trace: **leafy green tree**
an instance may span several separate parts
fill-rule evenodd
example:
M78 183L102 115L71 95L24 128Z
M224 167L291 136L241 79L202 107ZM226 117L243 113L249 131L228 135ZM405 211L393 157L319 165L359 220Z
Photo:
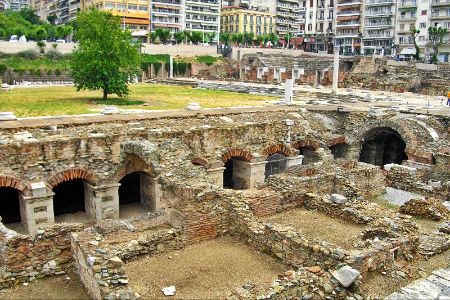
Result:
M48 16L47 15L47 20L50 24L55 25L55 24L57 17L57 16L53 14Z
M236 44L237 45L239 45L243 43L244 41L244 37L242 33L234 33L231 37L232 42Z
M48 35L46 30L45 27L41 26L36 26L32 32L31 35L32 38L38 41L44 40L47 39Z
M244 40L246 45L249 46L253 44L254 34L253 32L245 32L244 35Z
M189 39L192 43L196 44L200 43L203 39L203 33L199 31L192 31L191 33L190 31Z
M40 49L40 53L45 53L45 51L46 43L43 41L39 41L38 40L37 45Z
M157 41L158 36L156 32L151 32L150 35L150 39L151 43L155 43L156 39Z
M179 44L183 43L183 42L185 38L184 32L180 31L176 32L175 31L174 36L173 34L175 41L176 39L177 44Z
M268 36L269 41L271 42L273 46L276 46L278 44L279 40L279 36L274 33L270 33Z
M222 32L221 34L220 32L219 39L222 44L229 45L229 44L231 37L229 33L227 32Z
M420 29L412 28L410 31L410 32L414 46L416 51L415 56L414 55L415 60L420 60L420 49L417 43L416 39L419 33L420 33Z
M442 46L444 36L445 36L447 32L446 28L434 26L430 26L428 29L429 36L429 40L432 46L433 52L432 59L431 57L431 62L435 64L438 62L439 48L441 44Z
M95 10L84 11L78 14L78 28L74 35L79 43L78 49L73 53L71 61L71 74L77 90L85 89L94 90L103 90L103 99L107 99L108 94L116 94L121 97L129 93L128 85L139 73L140 62L139 45L132 42L131 32L127 30L122 30L120 23L120 17L114 16L109 12L100 11Z
M7 33L6 35L6 30L5 30L2 28L0 28L0 39L6 39L7 35L6 37Z
M30 8L22 8L19 12L20 16L24 19L32 24L42 24L42 22L40 20L38 15L37 15L35 10Z
M262 35L258 35L256 38L257 43L259 47L264 46L262 45L264 41L264 37Z
M206 35L208 36L206 36L210 44L212 44L214 41L216 37L216 33L215 32L211 32Z
M166 44L171 37L172 34L171 33L169 29L165 28L157 28L155 31L161 43Z
M68 36L73 33L73 29L71 26L67 25L56 26L56 36L60 39L67 39Z
M186 30L183 31L183 32L185 40L186 45L188 42L189 40L190 42L190 32Z

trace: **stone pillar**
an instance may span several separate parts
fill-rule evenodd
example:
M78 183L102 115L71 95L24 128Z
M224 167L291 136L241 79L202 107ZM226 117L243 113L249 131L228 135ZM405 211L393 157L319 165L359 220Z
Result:
M47 192L47 188L44 182L31 183L32 192L32 196L21 196L19 200L20 202L20 210L22 222L28 233L32 234L37 230L46 226L53 225L55 222L54 218L53 203L53 192Z
M85 206L86 212L96 223L98 223L103 220L110 219L119 219L119 197L118 190L120 185L118 182L113 184L104 185L98 186L91 186L90 184L86 184L85 188L86 194Z
M293 98L293 83L294 79L286 79L285 84L285 103L289 105L292 104Z
M223 188L223 173L225 169L225 167L218 167L216 168L211 168L206 170L208 178L212 181L214 185L218 186Z
M286 168L288 168L297 165L302 165L303 160L304 156L302 155L297 155L299 156L287 157L286 160Z
M169 68L170 66L169 71L169 78L173 78L174 76L173 77L174 71L173 60L173 56L171 55L169 59L170 64Z
M140 185L141 189L140 193L141 195L141 204L145 206L150 208L152 211L156 210L160 208L161 187L158 182L157 178L151 177L144 174L140 174Z
M235 185L235 189L248 189L253 188L259 183L264 182L265 178L265 166L267 162L261 156L254 162L248 162L236 159L233 159L233 178Z
M337 95L338 83L339 65L339 48L337 47L335 47L334 52L334 56L333 75L333 94Z

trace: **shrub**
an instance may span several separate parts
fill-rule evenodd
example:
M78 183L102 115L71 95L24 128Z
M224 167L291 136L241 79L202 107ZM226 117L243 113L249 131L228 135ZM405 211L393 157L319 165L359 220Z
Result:
M0 63L0 76L4 75L6 72L8 68L6 64Z
M29 60L34 60L38 58L39 56L39 55L36 51L32 50L26 50L18 53L18 56Z
M202 55L200 56L196 56L196 61L199 63L205 64L209 66L213 65L217 60L217 58L212 56L206 55Z
M61 69L57 68L56 70L55 68L55 75L61 75L62 73Z
M61 52L54 50L49 50L46 55L46 57L50 60L54 61L62 59L64 56Z
M51 76L50 75L52 74L52 70L50 69L47 70L47 75Z

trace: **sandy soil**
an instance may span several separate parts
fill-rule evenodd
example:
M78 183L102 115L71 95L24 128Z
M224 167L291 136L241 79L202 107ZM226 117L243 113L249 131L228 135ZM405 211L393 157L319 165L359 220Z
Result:
M121 219L125 219L130 218L134 216L138 216L146 213L150 211L151 210L147 207L138 202L132 202L134 203L121 204L119 210L119 216Z
M358 235L364 230L364 226L348 222L338 219L317 211L313 211L300 208L273 215L263 219L265 222L276 223L293 227L312 237L333 243L345 249L349 249L354 248L353 243L358 239Z
M127 263L125 268L130 280L130 286L145 299L164 298L161 288L173 285L177 288L175 298L192 299L224 299L229 292L247 283L270 285L277 275L282 273L287 269L282 265L277 263L269 256L259 253L247 246L230 238L220 238L198 244L189 246L183 250L170 252L159 256L146 257Z
M365 296L374 299L383 298L405 286L417 279L421 278L421 274L425 275L425 277L431 275L432 271L442 268L446 268L450 267L450 250L432 257L427 260L420 258L415 259L412 264L406 264L405 268L410 270L409 274L404 278L392 278L389 273L386 276L378 272L374 273L370 273L366 279L362 281L361 288Z
M37 281L28 284L28 287L21 284L11 288L0 290L0 299L67 299L90 299L78 276L74 272L69 272L67 275L48 277L36 280ZM70 277L70 280L66 280L65 277Z

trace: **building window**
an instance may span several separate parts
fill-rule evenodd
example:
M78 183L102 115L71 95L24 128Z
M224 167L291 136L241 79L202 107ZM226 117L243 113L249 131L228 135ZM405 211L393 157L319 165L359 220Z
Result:
M424 42L425 41L425 37L423 36L419 36L419 40L420 42Z
M421 13L421 15L427 15L427 10L422 10Z
M420 26L421 29L426 28L426 22L422 22L421 21Z
M402 30L403 31L405 27L405 24L400 24L400 30Z
M311 31L312 29L312 24L308 24L308 31Z
M314 0L310 0L310 7L314 7Z

